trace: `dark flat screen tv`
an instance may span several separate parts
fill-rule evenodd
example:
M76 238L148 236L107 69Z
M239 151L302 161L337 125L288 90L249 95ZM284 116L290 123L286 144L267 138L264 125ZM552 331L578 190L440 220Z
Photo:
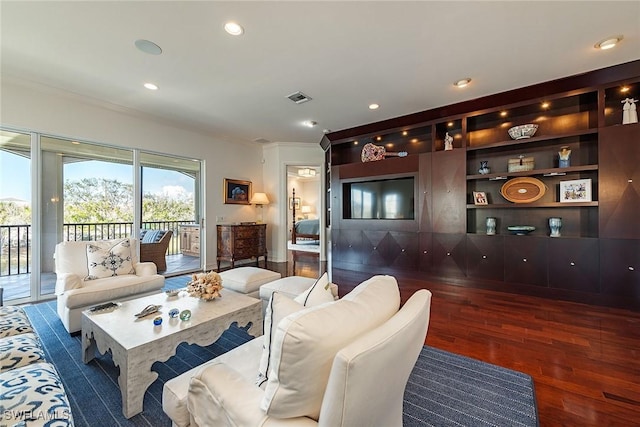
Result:
M343 183L343 219L378 219L411 220L415 219L415 200L414 191L415 181L414 177L405 177L390 179L381 179L359 182Z

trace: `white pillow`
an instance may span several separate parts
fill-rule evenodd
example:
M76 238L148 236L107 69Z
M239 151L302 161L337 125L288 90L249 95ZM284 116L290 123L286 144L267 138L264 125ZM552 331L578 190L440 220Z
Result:
M397 281L392 276L375 276L355 287L352 298L339 300L330 304L324 304L299 311L285 317L278 323L272 336L269 374L261 407L268 415L278 418L286 418L305 416L317 420L334 358L338 351L358 337L382 324L394 315L400 307L400 295Z
M316 306L325 303L334 301L334 297L332 293L331 286L328 276L328 273L325 272L313 285L295 298L294 301L304 305L306 307Z
M269 374L269 368L271 353L271 343L275 332L275 328L283 318L306 307L314 306L334 301L334 297L332 293L327 273L324 273L312 286L299 295L293 300L277 292L273 293L266 308L263 329L264 333L263 348L258 375L256 381L256 385L261 386L265 384ZM274 298L277 293L278 297Z
M129 239L124 239L115 243L111 241L95 242L87 245L86 249L88 268L88 274L83 280L92 280L120 275L135 274L132 262L131 251L131 244Z
M304 309L303 305L280 293L274 292L271 297L265 311L264 325L263 330L263 348L261 356L258 375L256 381L256 385L260 386L266 383L268 377L272 337L275 332L275 327L283 318L291 314Z

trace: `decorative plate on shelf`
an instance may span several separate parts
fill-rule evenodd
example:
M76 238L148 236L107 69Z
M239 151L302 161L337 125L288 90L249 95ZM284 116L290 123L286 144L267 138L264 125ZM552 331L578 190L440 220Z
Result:
M546 187L544 183L536 178L528 177L519 177L507 181L501 188L500 193L505 199L514 203L530 203L542 198L546 191Z
M531 232L536 230L534 226L519 225L515 225L517 226L508 226L507 228L512 234L519 235L526 235Z

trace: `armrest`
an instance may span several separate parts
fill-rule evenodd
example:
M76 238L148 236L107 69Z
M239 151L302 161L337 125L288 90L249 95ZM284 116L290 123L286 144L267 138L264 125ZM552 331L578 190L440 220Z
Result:
M55 288L55 295L61 295L68 290L77 289L82 287L82 279L78 275L71 273L58 273L57 276Z
M157 267L155 263L151 262L140 262L134 265L135 273L138 276L147 276L156 275L157 273Z
M285 427L305 427L318 426L315 421L305 417L300 417L285 419L275 419L267 416L265 412L259 408L264 395L264 391L251 382L242 377L240 373L224 363L214 363L201 370L191 379L187 400L187 406L193 420L200 426L214 426L273 427L280 426Z

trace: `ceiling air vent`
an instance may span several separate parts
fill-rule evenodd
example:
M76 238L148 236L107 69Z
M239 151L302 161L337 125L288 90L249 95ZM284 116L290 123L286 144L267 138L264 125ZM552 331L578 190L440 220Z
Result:
M288 98L297 104L300 104L311 100L312 98L306 95L299 91L296 92L291 94L286 97Z

